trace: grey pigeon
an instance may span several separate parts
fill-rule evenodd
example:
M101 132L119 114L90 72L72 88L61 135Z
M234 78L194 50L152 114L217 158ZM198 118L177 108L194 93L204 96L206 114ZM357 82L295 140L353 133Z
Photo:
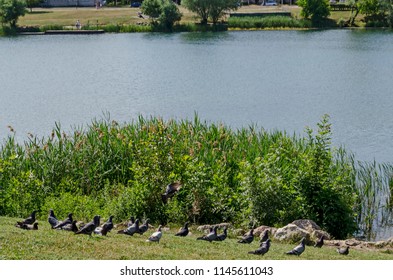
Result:
M123 230L118 231L118 234L124 234L134 236L132 235L139 232L139 219L136 219L134 224Z
M305 250L305 240L304 236L301 240L300 244L290 251L288 252L286 252L286 254L291 255L295 255L300 256Z
M93 221L90 222L85 225L79 230L76 232L74 233L77 234L86 234L90 235L94 232L95 228L99 226L100 222L100 217L101 216L97 215L95 217L94 215Z
M114 226L112 221L114 216L111 215L108 219L101 227L97 227L94 231L95 234L99 234L103 236L107 236L105 235L112 230Z
M52 228L56 229L60 229L66 225L68 224L72 224L73 220L72 213L69 213L67 218L63 221L58 223L57 225Z
M157 230L157 231L152 234L146 241L149 242L158 242L158 244L162 236L162 230L161 232L162 226L160 225Z
M54 213L53 209L50 209L48 217L48 221L52 228L53 229L58 223L59 225L59 222L56 217Z
M73 220L71 224L67 224L61 228L62 230L71 231L76 233L78 230L78 228L76 224L78 222L75 220Z
M324 244L324 235L322 235L318 241L317 239L317 241L314 246L314 247L319 248L321 248Z
M243 235L241 239L237 241L239 242L237 243L244 243L248 244L252 242L254 239L254 233L253 235L254 229L251 229L248 234Z
M270 245L270 241L271 243L270 239L268 239L264 242L262 242L259 248L253 251L247 252L250 254L264 255L265 254L269 251Z
M201 237L198 237L197 240L203 240L211 242L216 240L217 238L217 228L219 227L215 226L214 225L213 230L210 231L209 234L205 235Z
M342 255L348 255L349 253L349 246L345 246L344 248L337 248L337 252Z
M269 231L266 229L264 232L262 237L261 237L259 242L261 243L261 244L269 239Z
M180 182L173 182L175 183L168 184L166 188L165 193L161 195L163 203L166 204L169 198L173 197L180 189L182 185L181 184Z
M174 235L176 236L180 236L184 237L188 235L189 231L188 226L189 222L186 222L182 228Z
M34 223L36 219L36 213L39 211L34 210L29 217L25 219L22 223L24 224L28 224L30 225Z
M36 222L32 225L28 224L22 224L24 225L20 228L27 230L38 230L38 222Z
M218 235L217 236L216 240L214 241L224 241L227 237L227 227L224 227L223 231L224 232Z
M138 233L141 235L147 231L149 226L148 225L148 224L150 220L148 219L146 219L144 223L139 227Z

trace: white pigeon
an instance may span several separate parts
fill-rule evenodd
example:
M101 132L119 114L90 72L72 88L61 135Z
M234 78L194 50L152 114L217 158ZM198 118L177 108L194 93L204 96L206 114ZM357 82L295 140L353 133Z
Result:
M157 230L157 231L152 234L146 241L147 242L158 242L158 244L162 236L162 232L161 230L162 226L160 225Z

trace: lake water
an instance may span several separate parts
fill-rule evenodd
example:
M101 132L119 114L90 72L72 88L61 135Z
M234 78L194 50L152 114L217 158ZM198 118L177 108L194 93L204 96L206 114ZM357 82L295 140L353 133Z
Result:
M393 68L393 33L388 31L329 30L325 31L275 31L157 34L111 34L84 36L75 35L55 36L28 36L8 38L0 38L0 139L4 139L9 133L8 124L14 128L18 139L26 139L28 132L41 136L48 136L56 122L60 122L64 130L69 131L71 127L83 125L109 111L111 118L121 122L129 121L141 114L146 116L153 115L168 118L193 118L195 111L203 121L222 122L234 128L255 124L268 130L276 129L302 134L306 126L314 128L323 114L329 114L333 127L333 142L335 146L343 145L354 153L359 160L385 162L393 162L393 81L391 72Z

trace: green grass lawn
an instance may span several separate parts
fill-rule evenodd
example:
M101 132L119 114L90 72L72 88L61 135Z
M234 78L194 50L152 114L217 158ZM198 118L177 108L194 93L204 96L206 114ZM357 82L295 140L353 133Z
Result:
M259 244L257 240L250 244L243 244L237 243L237 239L231 230L229 238L222 242L210 242L195 240L203 234L192 227L191 232L187 237L178 237L174 235L180 226L174 226L168 231L164 231L163 236L160 243L151 243L145 241L155 229L151 229L143 235L130 236L117 234L115 229L105 237L94 235L92 237L84 235L77 235L73 233L60 230L52 230L47 221L39 221L39 230L35 231L23 230L14 226L15 222L23 219L0 217L0 260L133 260L256 260L260 259L269 260L380 260L392 260L393 256L386 251L370 251L351 249L349 256L343 256L338 254L335 247L325 246L319 249L307 245L305 252L299 257L283 254L292 249L294 244L281 243L273 240L269 251L265 256L251 255L246 252L256 249Z
M69 27L73 27L78 18L83 25L96 25L100 26L107 25L125 25L146 24L150 22L149 19L142 19L138 17L139 9L126 6L117 8L105 7L98 10L92 7L74 9L73 7L65 8L34 8L32 13L29 12L18 20L18 26L35 26L39 27L46 26L57 25ZM274 7L268 7L257 5L241 6L236 12L243 13L279 12L290 12L294 18L301 18L300 14L301 8L294 5L292 6L286 5ZM180 10L183 15L181 22L183 24L198 22L199 20L195 14L180 6ZM350 16L350 11L332 11L329 18L335 21L342 19L347 21ZM359 21L364 17L359 14L356 23L359 27L365 24Z

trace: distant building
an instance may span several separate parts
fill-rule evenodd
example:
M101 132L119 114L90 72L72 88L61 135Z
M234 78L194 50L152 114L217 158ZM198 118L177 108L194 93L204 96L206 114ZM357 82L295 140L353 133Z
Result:
M42 4L43 7L94 7L96 4L97 0L44 0Z

